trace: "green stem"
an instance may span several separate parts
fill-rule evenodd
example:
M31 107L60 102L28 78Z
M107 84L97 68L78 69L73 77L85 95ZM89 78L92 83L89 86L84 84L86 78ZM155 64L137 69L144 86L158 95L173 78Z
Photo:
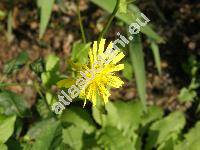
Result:
M86 39L84 30L82 22L80 10L79 5L79 3L77 7L78 13L78 15L79 23L81 31L83 42L86 43Z
M24 83L6 83L0 82L0 88L8 87L12 86L16 86L27 87L33 87L33 85Z
M103 37L104 39L104 37L108 31L109 28L117 12L119 8L120 0L117 0L115 7L112 13L109 18L107 23L105 27L100 34L99 38L98 39L98 46L100 41Z
M44 101L47 108L50 113L50 115L51 113L53 117L57 120L57 119L56 115L52 112L50 107L46 99L42 93L41 89L38 84L39 83L35 82L34 85L35 88L38 93L42 99Z

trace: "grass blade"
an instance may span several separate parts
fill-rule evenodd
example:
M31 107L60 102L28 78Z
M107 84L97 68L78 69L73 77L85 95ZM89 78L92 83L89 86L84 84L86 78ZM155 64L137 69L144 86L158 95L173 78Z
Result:
M144 58L142 46L141 38L139 34L136 34L132 42L129 44L130 48L129 48L131 60L135 75L137 88L138 90L139 96L142 102L145 111L146 109L146 80L145 69Z
M151 42L151 47L154 57L155 62L159 75L161 75L161 65L160 54L158 45L154 42Z
M47 0L49 1L41 0L43 1L39 0L38 1L38 7L40 7L41 8L40 21L39 37L41 39L44 34L47 27L48 23L50 19L51 14L53 6L55 0Z

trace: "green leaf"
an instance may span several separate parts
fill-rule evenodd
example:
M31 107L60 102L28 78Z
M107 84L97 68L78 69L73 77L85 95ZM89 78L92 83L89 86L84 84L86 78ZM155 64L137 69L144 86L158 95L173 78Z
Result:
M71 147L71 149L77 150L81 150L82 146L83 146L83 142L82 138L84 131L82 128L78 127L71 125L73 126L68 127L68 128L63 130L63 142Z
M141 13L139 9L138 10L137 6L133 5L129 5L126 15L125 13L117 13L116 17L120 19L125 22L125 23L129 25L134 22L135 22L137 18L140 18L140 13ZM104 1L100 0L90 0L94 3L100 7L104 9L110 13L112 12L115 6L116 0L108 0ZM141 32L145 34L150 38L155 40L155 41L159 43L159 42L163 42L163 40L158 34L154 32L148 24L147 25L141 28Z
M58 121L55 121L51 119L52 120L47 120L38 125L34 129L35 133L36 131L38 135L34 137L36 138L36 140L34 144L33 145L32 150L49 150L56 134L57 134L58 130L57 130L60 124ZM33 131L32 132L33 134ZM29 133L30 135L30 132Z
M93 107L93 116L96 122L101 125L104 126L114 126L127 132L130 130L128 129L137 129L141 120L141 117L143 113L143 110L141 109L142 105L140 102L134 102L132 101L124 103L126 102L124 102L118 101L113 103L111 102L110 102L105 105L107 113L106 115L102 114L100 114L99 110L95 107Z
M179 101L182 102L188 102L193 100L197 95L196 91L195 90L191 90L186 88L182 88L179 95L178 96Z
M119 6L119 12L122 13L127 13L127 1L125 0L121 0Z
M2 71L6 74L10 74L14 72L15 71L19 70L28 60L28 53L26 52L22 52L15 58L10 60L6 63L4 67L4 71Z
M44 70L44 63L43 59L40 58L36 60L32 63L30 65L31 70L35 72L35 73L39 75L43 72L44 72L45 68Z
M11 116L7 117L2 115L0 115L0 143L5 143L13 133L14 132L14 128L16 117L17 116Z
M59 88L70 88L76 81L77 80L70 78L66 78L68 79L64 79L57 82L58 89Z
M50 19L52 10L54 3L55 0L47 0L49 1L43 0L37 0L38 4L38 6L41 10L40 15L40 24L39 35L40 40L44 34Z
M52 55L52 54L47 57L47 58L45 67L46 71L57 71L59 66L59 62L60 58L55 55Z
M75 63L86 64L88 60L88 54L90 47L91 43L83 44L85 43L80 43L80 41L77 41L79 42L75 42L73 45L72 52L72 59Z
M133 42L130 43L130 49L129 47L130 56L131 60L135 75L137 88L139 95L140 98L143 104L144 109L146 110L146 79L145 68L144 57L142 45L141 38L139 34L137 35L135 35Z
M194 128L190 129L189 132L184 135L185 139L180 143L177 146L176 144L175 150L198 150L200 147L200 122L197 122Z
M43 85L44 85L49 88L53 85L54 85L61 79L58 73L53 71L49 71L47 72L43 72L41 75L41 77Z
M122 131L121 131L115 127L106 126L106 127L102 129L99 132L98 130L97 137L97 141L100 146L101 144L104 149L115 150L134 150L133 145L133 144L130 139L123 135Z
M1 143L0 144L0 150L8 150L7 146L5 144Z
M154 58L158 72L161 76L161 63L159 49L158 44L154 43L156 42L151 42L151 48L153 52Z
M3 91L1 92L0 93L0 106L3 107L4 110L4 114L9 115L17 114L18 116L23 117L28 116L26 117L30 116L30 112L28 108L27 104L24 99L20 96L10 91Z
M143 117L142 115L142 125L146 125L156 120L161 119L164 114L163 110L160 108L156 106L152 106L148 107L147 113L144 113Z
M163 119L157 121L152 124L149 130L148 135L146 147L146 150L153 149L151 148L156 147L164 143L170 139L171 138L174 142L178 137L178 136L183 128L185 124L185 120L184 116L182 112L177 111L172 113L168 116Z
M130 63L126 61L124 64L124 68L122 72L124 77L129 80L132 80L133 78L133 69Z
M45 103L44 100L40 99L39 99L36 105L37 110L41 117L44 118L48 118L49 116L49 111L50 110L46 109L47 108Z
M86 110L82 108L76 107L71 106L70 108L66 109L63 113L61 117L61 121L64 123L72 124L78 127L83 129L86 133L90 133L94 131L95 127L94 123L91 117L90 116L90 115Z

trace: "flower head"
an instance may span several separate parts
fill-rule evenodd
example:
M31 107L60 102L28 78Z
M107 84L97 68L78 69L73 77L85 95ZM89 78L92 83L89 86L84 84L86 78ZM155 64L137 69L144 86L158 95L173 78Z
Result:
M87 72L86 75L90 79L80 93L80 97L87 99L91 101L92 101L93 105L96 105L97 94L103 99L104 103L107 103L110 95L109 89L112 88L118 88L122 86L124 82L115 74L116 72L121 70L124 69L124 64L117 64L124 56L124 55L121 51L117 50L116 50L111 53L110 52L112 51L108 51L113 48L113 44L111 41L106 50L107 51L104 50L105 44L106 39L101 39L101 40L98 47L97 41L94 41L92 49L89 50L89 64L83 69Z

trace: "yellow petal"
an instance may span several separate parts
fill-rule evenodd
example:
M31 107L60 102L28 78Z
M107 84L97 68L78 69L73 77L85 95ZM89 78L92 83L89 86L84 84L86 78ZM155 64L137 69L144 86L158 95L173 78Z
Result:
M99 83L98 86L99 92L103 99L105 104L108 102L108 98L110 95L109 91L107 90L103 84Z
M94 41L93 46L93 60L95 61L97 58L97 41Z
M107 84L112 87L118 88L122 86L124 83L119 77L111 75L109 75L107 76L108 80Z
M124 64L119 64L115 66L110 69L110 72L119 71L124 69Z
M112 64L115 64L119 62L125 55L124 56L123 52L121 52L112 60Z
M104 47L106 39L105 41L105 39L101 39L100 43L99 44L98 54L102 54L104 51Z

